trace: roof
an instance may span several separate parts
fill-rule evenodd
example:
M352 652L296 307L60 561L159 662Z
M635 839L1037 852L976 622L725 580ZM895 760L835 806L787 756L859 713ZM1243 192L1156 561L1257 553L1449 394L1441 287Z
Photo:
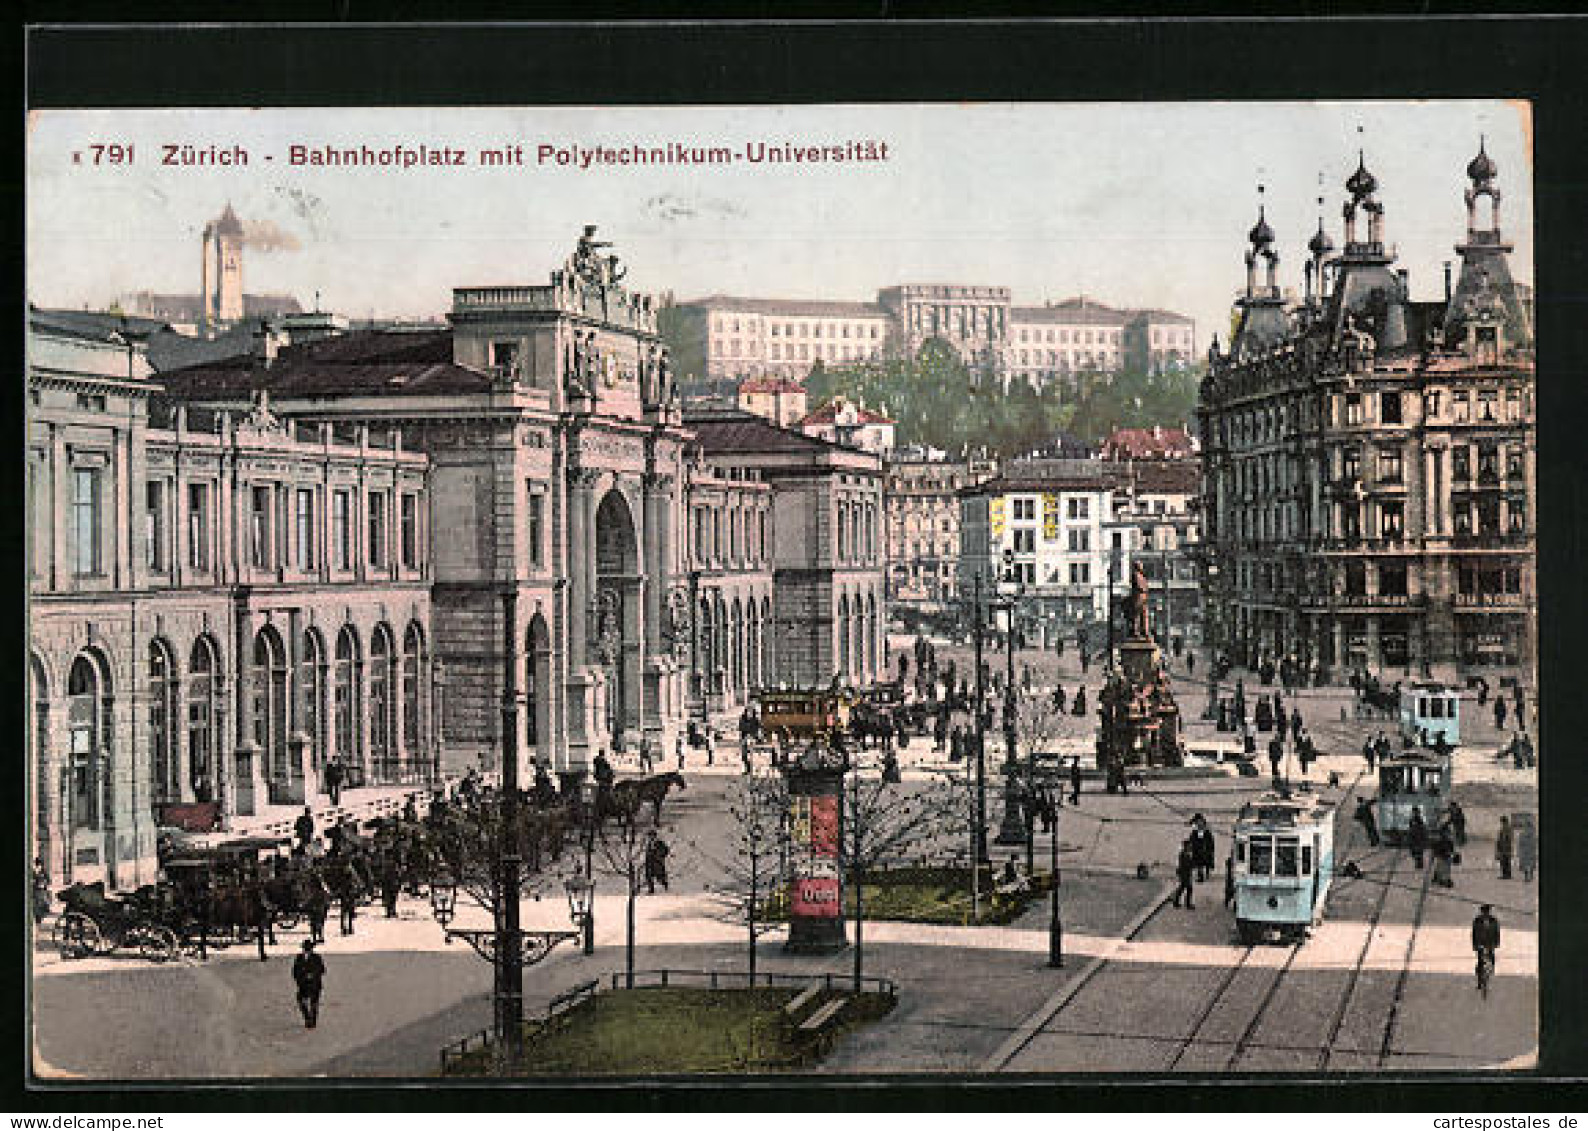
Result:
M120 344L141 339L169 327L165 321L111 312L80 311L60 309L43 309L29 306L29 325L33 330L98 342Z
M796 393L803 394L807 391L800 382L780 377L754 377L742 380L738 387L739 394L772 393Z
M1115 430L1102 445L1102 454L1109 459L1155 459L1182 458L1194 453L1195 447L1189 435L1183 428L1121 428Z
M827 402L810 413L800 422L800 426L836 424L838 412L846 408L853 408L857 423L862 425L871 424L887 425L897 423L888 417L842 398L836 398Z
M686 411L684 422L685 428L693 432L706 454L785 452L824 452L836 449L847 451L853 450L792 429L779 427L764 418L735 409Z
M1194 325L1194 319L1179 313L1158 308L1147 308L1130 311L1132 317L1141 318L1153 323L1164 323L1186 325Z
M1071 325L1075 324L1121 326L1127 321L1127 314L1109 307L1089 303L1082 305L1073 301L1040 307L1012 307L1010 316L1011 324L1038 323Z
M693 308L711 311L758 313L771 315L798 316L864 317L887 318L887 313L880 305L873 302L856 302L836 300L776 299L748 298L722 295L712 296L680 303L679 307L684 309Z
M256 357L244 355L167 371L160 376L171 398L204 400L250 393L264 389L281 398L368 394L381 395L424 395L487 392L492 384L489 375L457 365L452 360L452 334L450 330L414 332L369 331L356 332L283 347L268 366Z
M1111 491L1122 483L1123 471L1118 465L1092 460L1057 458L1029 458L1008 462L1000 474L979 484L963 488L962 495L994 495L1016 492L1065 491Z
M196 294L166 294L140 290L124 295L122 302L133 309L147 311L161 318L187 322L198 322L206 314L203 296ZM258 294L246 293L242 296L245 317L266 317L302 313L303 309L298 299L290 294L272 293Z
M1155 460L1128 463L1123 466L1127 485L1140 494L1198 494L1201 488L1201 474L1200 459L1191 458L1173 461Z

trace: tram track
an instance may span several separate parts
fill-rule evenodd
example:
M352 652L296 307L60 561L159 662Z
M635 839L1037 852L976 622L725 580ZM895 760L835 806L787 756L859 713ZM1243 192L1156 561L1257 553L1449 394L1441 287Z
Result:
M1432 869L1424 871L1411 931L1407 940L1406 950L1397 979L1378 1054L1377 1065L1380 1069L1384 1068L1393 1052L1393 1040L1418 934L1420 930L1431 884ZM1386 895L1392 885L1386 878L1385 889Z

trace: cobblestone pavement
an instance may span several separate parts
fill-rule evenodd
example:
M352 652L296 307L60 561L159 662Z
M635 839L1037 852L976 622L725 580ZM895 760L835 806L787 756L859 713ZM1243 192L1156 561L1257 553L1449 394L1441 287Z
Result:
M1499 880L1491 852L1499 813L1536 809L1536 776L1491 759L1502 737L1471 711L1456 762L1456 795L1468 810L1470 839L1454 890L1425 889L1402 853L1366 851L1353 822L1341 821L1337 855L1362 866L1363 880L1337 882L1325 922L1302 948L1240 948L1214 879L1200 890L1195 912L1161 908L1174 854L1191 813L1207 816L1223 850L1233 814L1262 781L1228 776L1156 781L1124 798L1103 795L1089 782L1080 806L1060 811L1066 968L1048 969L1046 903L1008 927L957 928L867 923L864 969L900 982L900 1004L887 1021L849 1034L832 1051L827 1071L888 1072L933 1070L1259 1072L1431 1069L1525 1063L1534 1051L1537 1008L1536 885ZM295 1011L289 962L303 931L287 932L264 964L250 946L160 967L126 955L66 962L42 946L33 953L37 1064L45 1074L118 1079L284 1076L426 1076L435 1073L441 1046L490 1025L490 967L460 944L446 946L423 901L405 900L397 921L366 911L353 938L331 934L324 951L329 972L320 1028L305 1031ZM706 894L726 847L725 799L739 759L726 749L717 767L686 766L690 788L668 800L663 825L675 849L673 890L638 901L638 968L744 969L744 929L716 919ZM527 1006L532 1013L565 988L623 968L624 903L612 876L598 886L596 955L587 957L565 944L525 976ZM1342 796L1358 781L1362 735L1389 723L1339 718L1350 693L1324 690L1299 697L1310 729L1327 755L1312 776L1328 796ZM1507 933L1489 999L1476 997L1466 934L1476 900L1494 903ZM824 957L788 957L774 934L761 940L761 969L816 974L851 970L852 951ZM526 929L567 929L567 904L553 883L544 899L524 905ZM918 741L906 753L907 779L926 777L936 756ZM1327 790L1329 772L1340 774L1342 789ZM996 826L996 787L988 807Z

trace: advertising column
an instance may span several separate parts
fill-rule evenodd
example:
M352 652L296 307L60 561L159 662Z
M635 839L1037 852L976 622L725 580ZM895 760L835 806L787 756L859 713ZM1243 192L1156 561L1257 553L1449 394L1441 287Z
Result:
M841 754L814 746L803 757L785 766L790 806L789 936L785 949L793 953L816 954L837 952L848 945L844 926L841 857L842 835L842 792L846 761Z

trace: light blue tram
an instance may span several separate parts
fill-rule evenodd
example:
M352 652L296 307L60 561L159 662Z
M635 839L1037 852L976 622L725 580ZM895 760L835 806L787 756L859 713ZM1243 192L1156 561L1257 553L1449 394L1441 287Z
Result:
M1312 793L1269 792L1247 803L1238 815L1233 832L1236 924L1242 943L1255 944L1271 933L1299 938L1322 914L1334 870L1333 842L1335 806Z
M1434 747L1442 736L1449 749L1460 745L1460 695L1456 689L1438 683L1416 682L1402 688L1399 708L1401 734L1421 746Z
M1414 810L1419 811L1430 834L1438 827L1449 799L1452 782L1451 759L1432 752L1412 750L1384 759L1379 765L1379 775L1377 825L1386 842L1397 844L1404 840Z

